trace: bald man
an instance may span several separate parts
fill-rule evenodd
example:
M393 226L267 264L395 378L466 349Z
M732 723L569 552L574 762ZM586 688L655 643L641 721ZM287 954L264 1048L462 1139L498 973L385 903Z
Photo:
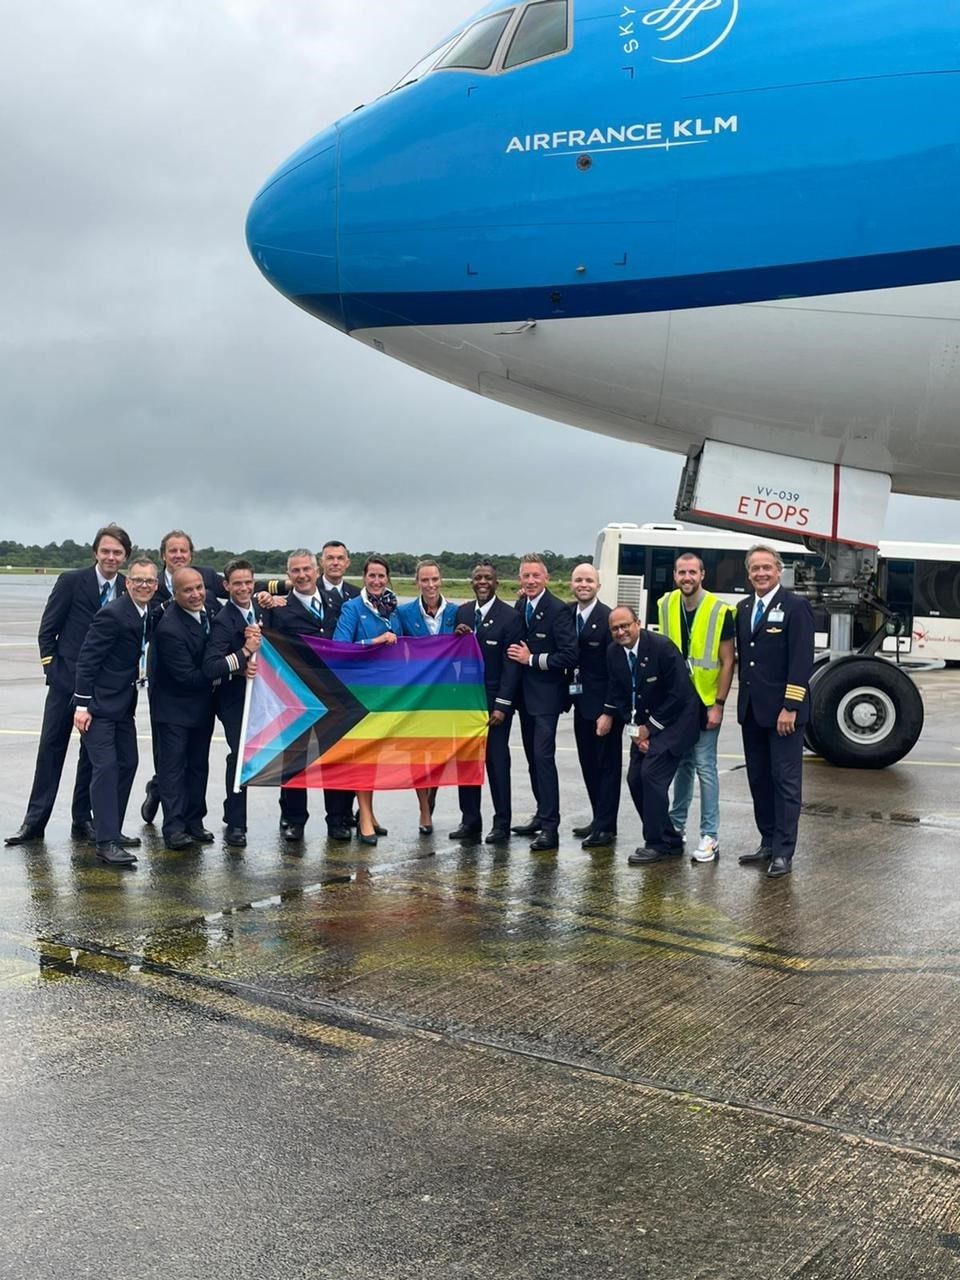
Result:
M156 765L163 816L163 834L167 849L183 850L197 843L211 843L214 837L204 826L210 743L214 724L213 685L202 669L210 628L210 618L205 605L205 587L201 573L191 568L179 568L172 575L173 599L157 622L150 650L149 687L151 716L154 723L159 754Z
M582 563L573 570L570 585L574 600L570 607L577 636L578 662L575 668L567 672L567 705L573 709L575 738L580 766L591 810L591 822L573 830L585 849L606 847L612 843L616 834L621 784L621 733L612 731L602 737L597 734L597 720L603 713L607 687L607 650L612 640L609 628L610 609L599 600L600 579L593 564Z

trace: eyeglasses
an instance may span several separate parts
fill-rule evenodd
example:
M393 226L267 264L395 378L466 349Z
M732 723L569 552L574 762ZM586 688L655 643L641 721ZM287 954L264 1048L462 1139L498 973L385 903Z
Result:
M126 580L130 585L138 587L156 586L158 581L157 577L131 577Z
M622 631L628 631L636 624L633 622L627 622L629 623L617 624L611 624L610 628L611 632L616 633Z

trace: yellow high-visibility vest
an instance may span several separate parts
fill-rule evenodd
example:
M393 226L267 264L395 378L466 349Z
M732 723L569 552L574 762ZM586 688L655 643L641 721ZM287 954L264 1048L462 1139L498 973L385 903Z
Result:
M691 679L704 706L711 706L715 703L719 688L720 670L719 652L723 625L729 606L717 596L705 592L695 613L690 635L687 661ZM681 620L682 592L677 589L661 597L659 604L659 625L661 633L669 637L682 653L684 624Z

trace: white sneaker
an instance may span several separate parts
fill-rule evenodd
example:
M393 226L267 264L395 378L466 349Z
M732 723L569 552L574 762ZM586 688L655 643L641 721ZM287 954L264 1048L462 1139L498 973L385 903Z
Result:
M705 863L719 860L720 847L718 840L710 836L703 836L691 856L691 861Z

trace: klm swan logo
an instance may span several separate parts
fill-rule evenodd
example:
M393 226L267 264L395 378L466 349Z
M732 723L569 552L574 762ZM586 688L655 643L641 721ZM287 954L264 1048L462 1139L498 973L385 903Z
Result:
M654 31L662 48L660 53L653 56L656 61L675 64L693 62L710 54L724 42L731 32L737 20L740 0L670 0L670 3L650 10L641 19L641 25Z

